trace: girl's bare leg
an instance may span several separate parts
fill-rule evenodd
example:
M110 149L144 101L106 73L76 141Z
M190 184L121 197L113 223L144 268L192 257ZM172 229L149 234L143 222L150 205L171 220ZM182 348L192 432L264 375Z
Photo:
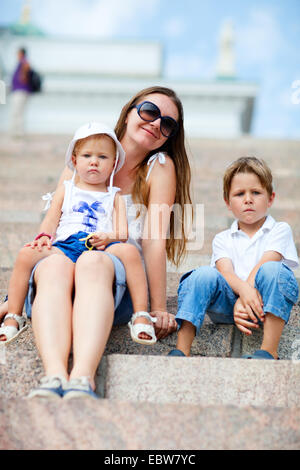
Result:
M75 295L73 311L73 356L74 360L70 378L77 378L83 376L89 377L92 388L95 389L94 377L105 348L112 327L114 314L113 282L114 280L114 265L110 258L103 253L94 251L96 252L86 252L81 255L76 263L75 278Z
M70 259L65 256L55 255L49 257L45 260L36 268L35 279L37 286L37 290L32 309L32 323L36 344L41 357L46 375L58 375L68 378L68 359L71 347L72 331L72 295L74 283L74 265Z
M136 247L128 243L118 243L109 247L106 251L111 253L118 257L122 262L126 271L126 280L130 294L133 306L133 312L144 311L148 311L148 291L147 280L140 255ZM145 317L140 317L135 320L135 324L139 323L148 324L150 323ZM145 333L142 332L138 335L140 339L151 339L151 337Z
M148 291L146 275L143 266L140 254L134 246L128 243L118 243L109 247L106 251L115 255L122 261L126 271L126 280L132 301L134 312L141 311L147 311L148 307Z
M51 255L58 251L62 254L63 253L54 247L52 247L50 251L47 247L43 247L41 252L30 247L23 247L18 254L10 280L8 290L8 297L7 312L21 316L22 314L24 304L28 289L28 284L33 267L42 259ZM18 323L13 319L9 318L3 322L8 326L18 326ZM0 341L5 341L6 339L5 335L0 335Z

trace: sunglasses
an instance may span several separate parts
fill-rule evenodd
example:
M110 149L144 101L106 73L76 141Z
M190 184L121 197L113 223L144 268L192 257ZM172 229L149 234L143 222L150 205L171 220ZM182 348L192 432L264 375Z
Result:
M148 101L145 101L137 105L132 106L132 108L136 108L139 116L142 120L149 122L153 122L158 119L161 119L160 126L160 130L163 136L168 138L174 136L177 131L179 126L175 119L171 117L167 116L162 116L159 108L153 103Z

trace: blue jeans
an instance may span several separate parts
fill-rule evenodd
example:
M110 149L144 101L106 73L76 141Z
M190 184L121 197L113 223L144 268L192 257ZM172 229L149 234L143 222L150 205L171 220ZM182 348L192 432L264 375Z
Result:
M233 312L234 305L238 297L217 269L208 266L204 266L184 274L180 281L178 291L178 311L176 317L179 329L183 320L189 321L195 326L198 334L204 319L205 313L207 313L213 322L230 324L234 323ZM262 297L264 306L263 309L265 313L271 313L281 318L287 323L294 303L296 303L299 291L297 282L293 273L286 265L281 262L272 261L263 264L259 269L255 278L255 287L260 293Z

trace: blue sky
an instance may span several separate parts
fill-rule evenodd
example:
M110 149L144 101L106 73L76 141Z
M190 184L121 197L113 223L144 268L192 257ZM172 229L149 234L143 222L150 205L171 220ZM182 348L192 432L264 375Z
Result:
M164 73L166 77L182 79L205 80L214 78L218 51L218 37L223 20L229 19L233 21L235 33L236 78L248 81L256 81L260 86L260 93L256 104L253 129L253 134L259 137L300 138L300 0L153 0L146 2L139 0L31 0L32 12L32 21L46 33L63 36L128 39L148 39L161 41L164 48ZM0 24L8 24L18 20L23 2L22 0L0 0Z

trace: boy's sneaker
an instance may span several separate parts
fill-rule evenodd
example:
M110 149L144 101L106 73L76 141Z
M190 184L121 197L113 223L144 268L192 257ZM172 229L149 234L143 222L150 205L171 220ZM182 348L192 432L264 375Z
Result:
M186 357L186 356L181 350L177 349L175 349L171 350L168 354L168 356Z
M98 397L94 391L92 389L88 377L82 376L84 377L74 378L69 380L64 387L64 399L78 398L83 397L92 397L90 398L98 399Z
M38 387L30 392L27 398L31 399L36 397L43 398L62 398L64 391L64 386L67 381L64 377L54 376L46 376L41 379L39 387Z

